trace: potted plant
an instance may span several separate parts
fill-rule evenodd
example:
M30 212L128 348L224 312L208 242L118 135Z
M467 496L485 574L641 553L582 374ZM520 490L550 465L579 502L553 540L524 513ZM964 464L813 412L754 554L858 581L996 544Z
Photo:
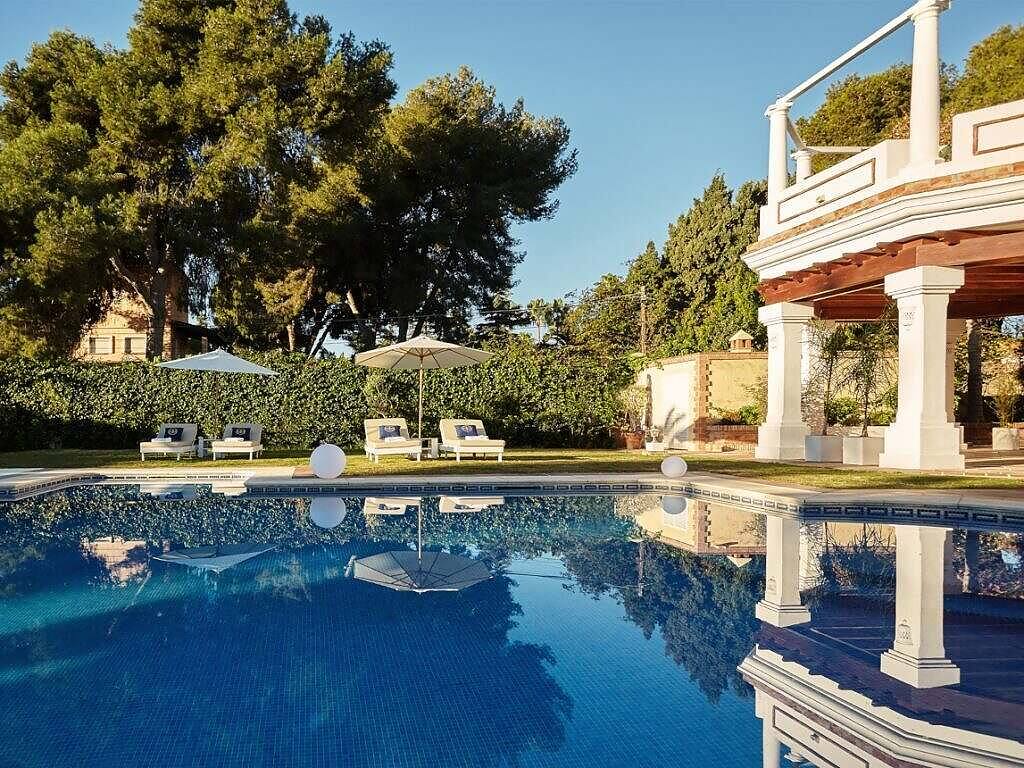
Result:
M1017 450L1020 446L1018 429L1012 426L1017 405L1021 396L1021 357L1020 342L1012 337L1000 336L991 342L992 356L990 367L991 388L995 410L999 426L992 429L992 446L995 451Z
M849 366L849 386L859 406L858 418L861 429L860 434L843 437L843 463L855 465L877 465L884 445L884 437L869 435L869 427L873 409L878 405L882 395L890 388L894 373L893 366L898 339L893 309L891 305L877 322L860 323L846 327L847 338L844 357Z
M638 386L630 386L621 391L619 395L619 429L626 448L632 450L638 450L643 446L645 434L644 423L647 407L647 394L645 388Z
M815 351L810 370L807 389L804 394L804 405L810 416L807 420L819 433L805 436L805 457L807 461L822 462L843 462L843 436L829 433L829 426L834 409L835 387L840 365L847 343L847 329L842 326L836 326L823 320L815 319L809 325L810 342Z
M645 450L649 452L659 452L665 450L663 439L663 432L661 428L655 425L651 425L646 431L645 438Z

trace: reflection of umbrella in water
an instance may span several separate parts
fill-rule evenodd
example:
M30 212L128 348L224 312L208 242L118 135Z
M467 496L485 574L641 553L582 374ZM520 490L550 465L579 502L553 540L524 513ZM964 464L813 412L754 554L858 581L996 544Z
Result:
M276 548L277 544L235 544L237 545L206 546L180 549L154 556L154 560L185 565L209 572L218 573L261 554Z
M489 579L491 574L487 567L479 560L443 552L422 551L422 509L417 507L417 549L392 551L352 560L350 564L351 575L355 578L399 591L409 591L419 593L438 591L458 591Z

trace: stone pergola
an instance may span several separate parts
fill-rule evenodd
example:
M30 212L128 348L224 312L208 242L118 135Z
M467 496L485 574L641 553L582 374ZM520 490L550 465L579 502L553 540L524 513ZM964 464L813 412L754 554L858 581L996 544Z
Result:
M967 319L1024 314L1024 100L955 115L948 160L939 139L939 16L950 7L949 0L921 0L773 104L765 111L770 123L768 200L761 213L761 237L743 258L760 278L759 289L765 303L758 316L768 329L768 412L758 436L757 457L782 460L803 459L807 428L801 413L802 362L814 353L803 330L812 317L841 322L877 320L890 302L896 302L899 332L898 409L894 423L887 428L880 465L893 468L963 470L960 433L953 416L953 351ZM914 26L913 68L909 140L887 140L873 147L810 147L802 140L788 113L795 98L907 23ZM811 174L810 157L822 153L851 155L822 172ZM794 146L795 183L789 183L790 140Z

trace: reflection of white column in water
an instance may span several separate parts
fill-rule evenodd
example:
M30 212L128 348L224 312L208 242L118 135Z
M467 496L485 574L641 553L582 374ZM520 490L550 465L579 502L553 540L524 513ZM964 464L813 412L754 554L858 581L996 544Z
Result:
M756 618L775 626L785 627L810 621L810 613L800 600L800 524L798 520L773 516L766 516L766 553L765 596L756 606Z
M949 531L942 528L918 526L896 526L896 578L895 635L893 647L881 656L881 671L916 688L926 688L957 684L960 680L960 669L946 658L943 640L943 593L945 541Z
M824 547L825 525L821 523L810 523L800 526L800 543L799 556L800 560L799 575L799 586L801 590L817 587L821 582L823 577L821 563L821 557Z
M755 688L755 715L762 720L762 734L763 768L779 768L780 759L781 743L779 736L772 723L773 711L772 700L761 691Z

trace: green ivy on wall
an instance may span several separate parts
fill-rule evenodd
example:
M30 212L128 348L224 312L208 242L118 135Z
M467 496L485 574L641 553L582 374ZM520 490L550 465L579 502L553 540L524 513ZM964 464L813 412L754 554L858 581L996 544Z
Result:
M309 360L300 354L242 352L243 356L279 372L276 378L165 370L146 362L49 364L19 359L0 361L0 450L40 449L55 446L70 448L126 448L153 434L161 422L199 422L203 435L218 436L227 422L262 423L264 445L269 448L307 448L327 439L350 450L362 448L364 418L403 415L414 429L417 401L416 372L365 369L341 358ZM569 348L538 348L526 340L515 337L493 349L495 357L481 366L427 371L424 407L424 435L437 435L437 420L446 417L482 418L490 433L523 447L601 447L610 445L617 407L617 393L632 377L624 362Z

